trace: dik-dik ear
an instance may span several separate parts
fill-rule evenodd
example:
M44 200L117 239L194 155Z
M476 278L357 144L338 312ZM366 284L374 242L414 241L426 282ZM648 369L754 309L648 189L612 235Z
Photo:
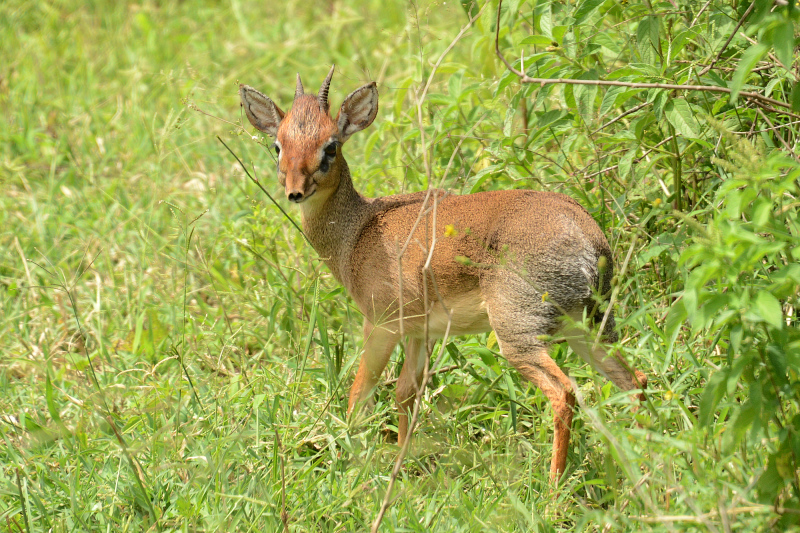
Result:
M279 124L284 117L284 112L277 107L272 100L250 86L244 85L240 85L240 92L241 104L249 121L254 127L272 137L276 137Z
M353 134L364 129L370 125L376 117L378 109L378 94L376 83L372 82L356 90L347 96L342 104L336 119L339 133L340 142L344 142Z

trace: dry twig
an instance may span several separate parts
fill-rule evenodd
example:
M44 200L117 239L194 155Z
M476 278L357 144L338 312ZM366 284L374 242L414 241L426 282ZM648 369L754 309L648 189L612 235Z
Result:
M411 441L411 436L418 422L421 400L430 377L435 374L446 369L432 371L429 361L431 353L426 353L425 367L422 380L417 389L415 398L413 411L405 440L396 460L381 507L372 525L371 532L376 533L391 502L392 491L409 448ZM400 286L399 315L401 338L404 332L403 315L402 258L411 241L417 227L423 216L427 216L427 203L430 198L432 190L430 186L432 177L426 156L425 162L428 181L428 193L421 207L420 212L412 228L406 241L398 253L398 264L400 271ZM455 45L483 12L488 2L476 15L469 20L438 59L417 102L418 118L422 127L421 105L426 96L435 72L445 56ZM434 192L432 209L433 223L433 240L429 245L428 257L423 272L425 293L423 297L426 314L428 314L427 276L431 274L430 263L436 243L436 214L439 195ZM440 352L433 367L438 366L445 352L446 339L449 335L453 310L447 310L448 320ZM435 279L433 279L434 290L439 301L444 308L444 303L441 298L436 287ZM428 325L426 320L424 345L428 347ZM423 145L423 152L427 151Z

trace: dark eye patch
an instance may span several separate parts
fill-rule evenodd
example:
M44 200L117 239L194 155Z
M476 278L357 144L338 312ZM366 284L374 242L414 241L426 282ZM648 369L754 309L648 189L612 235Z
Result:
M276 145L278 144L277 143L273 144L273 148L276 154L276 156L279 156L281 151L280 146Z
M319 171L325 173L329 171L331 164L335 158L337 153L337 143L334 141L326 145L323 149L324 154L320 163Z
M330 166L330 160L328 157L324 157L321 162L319 167L319 171L325 173L329 172Z

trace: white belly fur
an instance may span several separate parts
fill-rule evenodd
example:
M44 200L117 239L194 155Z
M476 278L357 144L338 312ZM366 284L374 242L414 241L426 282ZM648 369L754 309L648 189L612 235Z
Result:
M454 336L486 332L491 330L485 304L480 291L476 290L456 297L450 297L445 302L445 307L438 301L432 308L428 317L428 333L430 339L441 338L447 333L448 320L448 314L444 307L452 311L452 320L450 325L449 336Z

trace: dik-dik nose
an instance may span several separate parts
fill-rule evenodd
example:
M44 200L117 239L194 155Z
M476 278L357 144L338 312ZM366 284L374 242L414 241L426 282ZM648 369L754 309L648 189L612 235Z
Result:
M290 202L300 203L304 198L304 194L301 190L297 189L298 190L287 191L287 196Z

